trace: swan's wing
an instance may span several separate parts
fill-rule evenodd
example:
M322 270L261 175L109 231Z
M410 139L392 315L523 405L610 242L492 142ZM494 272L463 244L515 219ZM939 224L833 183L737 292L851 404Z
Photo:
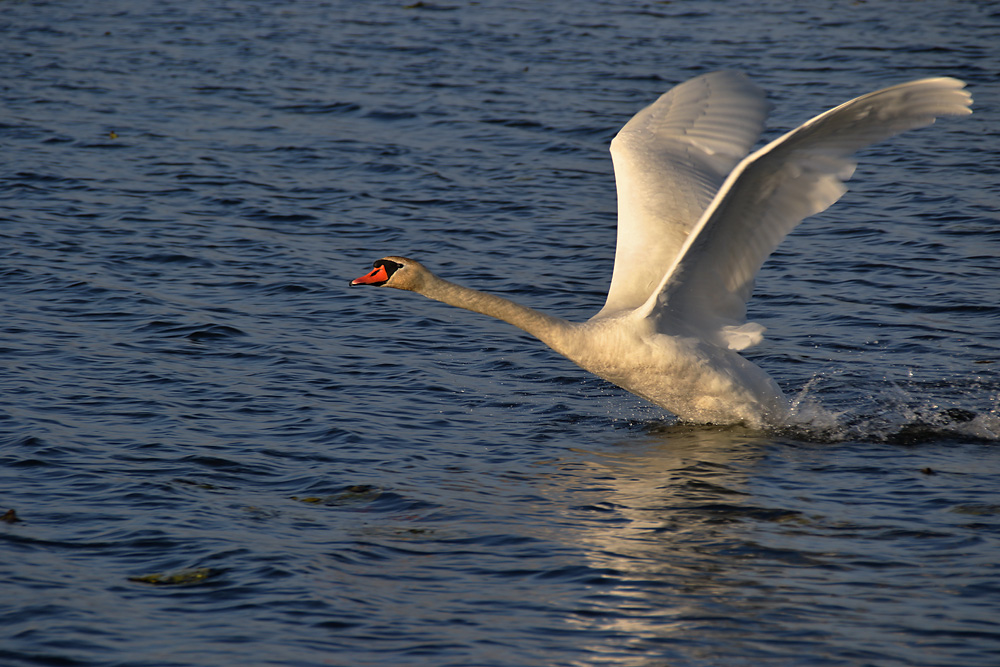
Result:
M672 264L684 242L732 168L747 155L761 133L769 107L763 92L740 73L723 71L700 76L675 87L633 117L616 136L611 145L618 193L618 236L613 276L606 303L597 317L623 310L635 310L648 299Z
M704 337L724 346L741 349L759 341L762 327L745 324L746 306L758 269L783 239L803 218L827 209L847 190L843 182L852 175L855 165L851 157L858 150L908 129L931 125L937 116L969 114L972 100L961 81L951 78L932 78L901 84L859 97L818 116L748 156L731 173L685 243L684 247L654 294L636 314L655 318L660 331Z

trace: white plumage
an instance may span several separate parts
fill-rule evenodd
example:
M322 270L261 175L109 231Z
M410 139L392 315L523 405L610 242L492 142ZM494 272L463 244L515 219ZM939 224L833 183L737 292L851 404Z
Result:
M951 78L929 78L902 84L856 98L818 116L749 155L762 130L769 106L762 91L740 73L716 72L680 84L634 116L611 142L618 194L618 236L612 281L604 307L586 323L571 323L503 299L442 280L414 260L393 256L376 261L374 270L351 285L373 284L410 290L447 303L502 319L532 334L584 368L688 420L717 423L743 422L753 426L781 424L789 405L776 384L761 369L737 353L761 340L763 327L746 321L746 304L761 265L786 236L804 218L826 209L840 198L855 167L854 152L903 131L928 125L940 116L969 114L972 100L961 81Z

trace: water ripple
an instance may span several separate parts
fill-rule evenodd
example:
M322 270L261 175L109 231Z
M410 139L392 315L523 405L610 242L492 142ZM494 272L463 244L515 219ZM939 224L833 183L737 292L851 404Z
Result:
M983 139L997 123L989 61L998 17L983 6L845 4L816 7L704 3L625 7L603 2L562 7L527 3L225 4L179 2L146 8L7 3L2 141L10 156L0 197L0 621L5 629L0 662L13 665L185 666L206 664L357 665L798 665L993 665L1000 645L996 552L1000 536L998 378L996 152ZM615 204L608 142L629 116L676 81L719 67L747 69L776 101L772 137L840 99L911 77L949 74L967 79L978 101L973 117L910 134L866 154L844 202L805 223L764 266L750 310L769 335L751 354L796 399L796 426L780 432L689 426L577 368L508 326L407 295L348 290L345 283L387 252L417 256L447 277L575 320L599 310L613 263Z

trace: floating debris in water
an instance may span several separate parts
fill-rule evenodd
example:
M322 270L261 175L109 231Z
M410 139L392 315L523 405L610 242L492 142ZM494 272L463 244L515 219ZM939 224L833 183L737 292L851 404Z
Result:
M977 504L964 504L953 507L949 511L955 513L976 516L991 516L1000 514L1000 504L982 503Z
M198 568L194 569L182 570L171 573L156 573L133 577L127 577L129 581L161 586L188 586L200 584L217 572L211 568Z
M194 481L182 478L175 478L171 481L174 483L205 490L220 490L221 487L212 484Z
M344 491L338 494L333 494L325 496L308 496L304 497L292 496L291 499L300 502L310 504L335 505L345 505L361 503L375 500L381 495L382 491L373 485L362 484L347 487Z

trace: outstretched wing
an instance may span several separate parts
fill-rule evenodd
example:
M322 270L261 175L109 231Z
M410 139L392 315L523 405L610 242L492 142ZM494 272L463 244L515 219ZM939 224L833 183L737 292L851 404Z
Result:
M633 117L616 136L611 145L618 193L618 236L613 276L605 305L595 318L637 308L650 297L729 172L750 150L760 135L769 107L762 91L740 73L723 71L697 77L675 87Z
M930 78L897 85L856 98L818 116L748 156L730 174L688 238L670 270L637 315L656 317L658 330L708 338L723 346L740 349L760 341L760 328L745 324L746 304L761 266L785 236L806 217L824 210L838 200L846 190L844 183L852 174L856 164L850 157L858 150L906 130L932 124L938 116L969 114L972 100L961 81L951 78Z

